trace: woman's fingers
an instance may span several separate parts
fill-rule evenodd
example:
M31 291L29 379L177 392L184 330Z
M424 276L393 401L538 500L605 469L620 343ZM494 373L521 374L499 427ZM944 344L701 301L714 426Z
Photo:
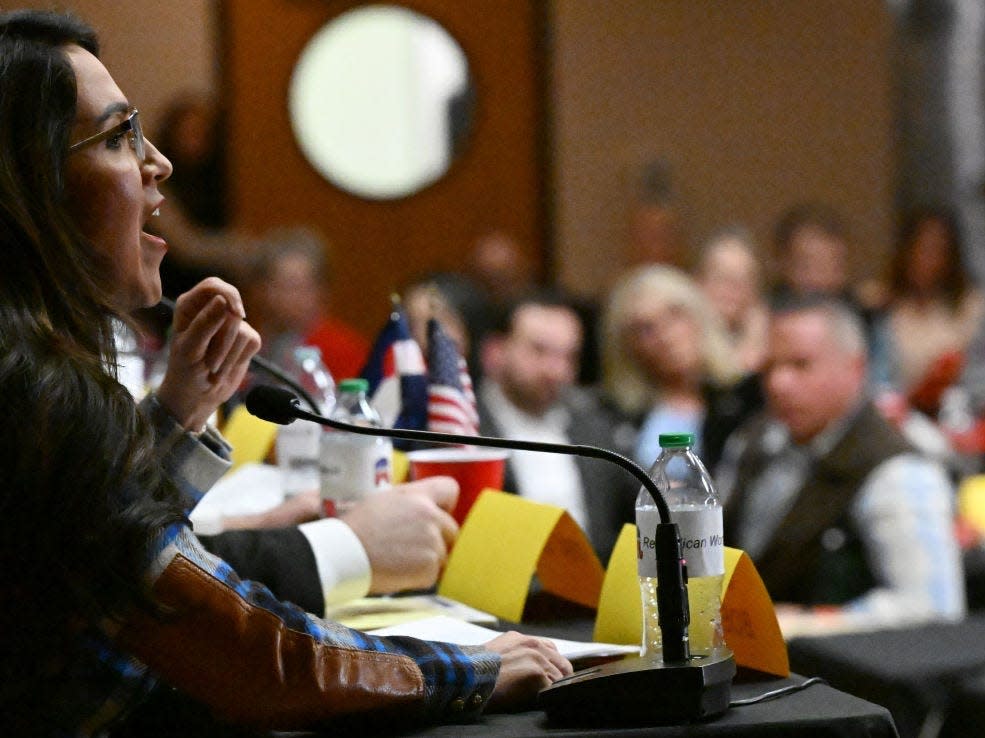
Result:
M158 391L158 398L180 423L189 429L199 429L219 404L226 401L239 386L249 367L250 360L260 347L260 336L244 319L242 301L236 288L216 278L210 278L200 283L179 298L176 304L170 358L167 371Z
M209 375L225 375L244 361L244 353L246 363L260 347L260 338L254 329L239 316L229 311L225 298L216 295L196 317L186 329L181 339L182 352L186 361L190 364L202 363Z
M249 367L250 361L260 348L261 342L259 334L247 323L240 321L235 332L231 337L231 344L222 359L221 363L212 371L213 375L232 381L234 387L238 387Z
M500 673L490 703L491 709L514 709L528 705L535 699L538 691L573 671L570 662L559 653L553 642L543 639L514 632L508 632L487 643L486 648L499 654L501 658Z
M245 318L245 311L241 296L234 286L216 277L210 277L195 285L192 289L178 297L175 308L173 326L175 331L185 331L206 306L217 297L223 298L229 311L241 318Z
M230 363L230 358L234 360L238 358L239 352L233 350L239 341L241 349L243 338L240 334L240 328L243 324L242 318L226 311L218 329L212 336L207 345L203 360L210 373L214 375L223 373L224 367Z
M228 312L226 299L220 295L215 295L207 302L203 304L201 308L181 331L175 328L174 337L175 350L187 364L196 364L204 360L213 338L220 330L228 317L232 317Z

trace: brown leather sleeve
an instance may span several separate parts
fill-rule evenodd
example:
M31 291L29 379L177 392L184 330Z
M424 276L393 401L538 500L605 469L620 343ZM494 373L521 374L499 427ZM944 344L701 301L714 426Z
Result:
M414 660L406 655L365 651L325 644L306 634L290 630L274 614L243 599L233 590L178 554L155 582L154 593L161 605L174 611L160 618L142 612L127 620L115 639L170 684L212 708L217 717L230 722L268 728L289 729L305 728L333 718L356 713L399 713L406 717L417 717L424 711L424 679Z

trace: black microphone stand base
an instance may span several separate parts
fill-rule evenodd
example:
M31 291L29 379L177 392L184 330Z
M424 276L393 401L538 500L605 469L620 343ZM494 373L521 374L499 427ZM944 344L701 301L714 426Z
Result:
M561 725L665 725L682 724L714 717L727 711L731 697L731 684L736 672L736 666L731 652L726 648L710 655L693 655L687 662L666 664L662 660L633 657L582 670L556 682L539 693L539 706L546 711L549 721Z

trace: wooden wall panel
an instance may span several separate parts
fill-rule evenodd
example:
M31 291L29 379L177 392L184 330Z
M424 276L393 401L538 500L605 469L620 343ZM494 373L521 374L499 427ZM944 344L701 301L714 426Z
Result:
M671 164L677 208L681 211L694 257L701 242L720 227L739 222L754 230L766 255L773 224L792 203L805 200L826 201L846 216L852 235L851 265L856 276L875 277L886 263L892 230L895 171L893 78L892 73L893 19L885 0L746 0L726 2L719 0L552 0L552 87L555 235L560 249L558 277L568 288L599 295L621 273L636 182L649 161L663 160ZM600 263L599 252L612 255Z

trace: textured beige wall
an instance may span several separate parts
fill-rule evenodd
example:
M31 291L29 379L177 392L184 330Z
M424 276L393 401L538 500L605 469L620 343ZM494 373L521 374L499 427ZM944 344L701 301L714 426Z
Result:
M663 157L671 162L679 201L693 245L721 226L737 221L751 227L764 243L777 214L792 202L807 198L825 200L845 213L855 237L854 269L865 277L881 268L890 228L893 167L890 59L891 21L884 0L741 0L553 0L554 208L558 274L564 284L587 294L597 293L619 272L633 179L647 160Z

